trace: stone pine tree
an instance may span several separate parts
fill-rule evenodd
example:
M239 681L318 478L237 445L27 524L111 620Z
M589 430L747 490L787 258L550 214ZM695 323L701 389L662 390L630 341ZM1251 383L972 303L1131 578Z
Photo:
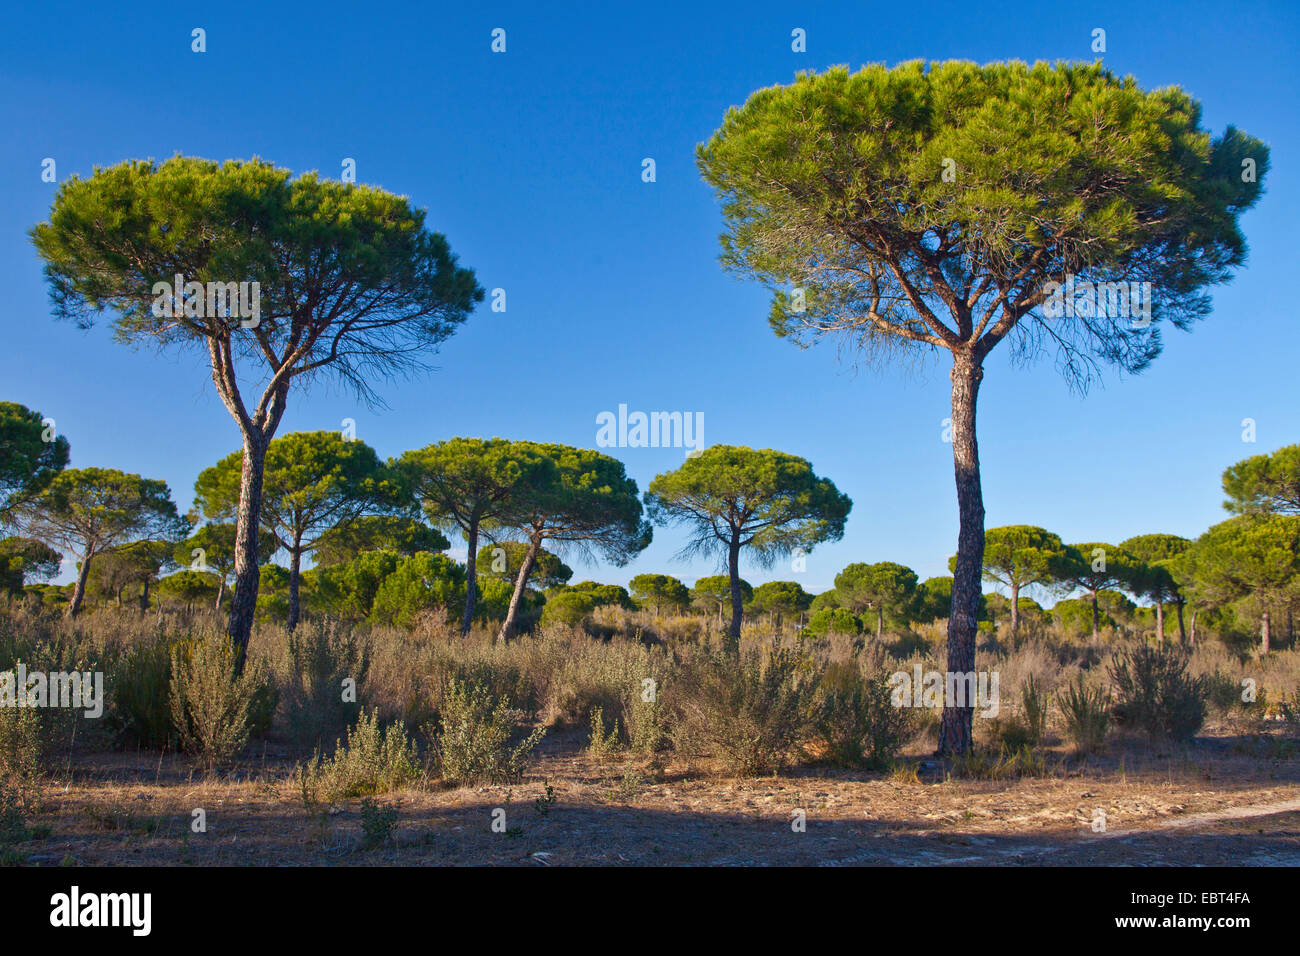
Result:
M495 438L455 438L404 453L399 460L399 466L407 475L413 491L429 518L445 530L461 532L467 541L467 583L464 609L461 620L461 634L469 633L478 597L477 562L480 534L508 513L517 489L546 485L555 479L555 463L531 443Z
M516 489L509 512L498 519L500 525L519 537L528 546L519 567L499 639L505 641L514 635L520 607L537 557L546 541L583 554L598 554L615 565L624 565L650 544L653 529L644 519L636 482L627 476L622 462L596 451L540 442L534 448L554 464L548 478Z
M1225 509L1234 514L1269 514L1300 515L1300 445L1291 445L1263 455L1253 456L1230 467L1223 474L1222 482L1225 495Z
M1007 526L987 530L981 570L984 580L1008 588L1012 636L1019 635L1019 603L1021 591L1034 586L1049 587L1062 581L1078 561L1078 555L1070 550L1056 534L1035 526ZM950 567L954 568L959 564L960 554L950 558Z
M1249 601L1260 617L1260 656L1268 655L1272 644L1272 609L1280 605L1291 613L1300 598L1300 516L1272 514L1238 516L1213 526L1174 559L1174 564L1190 583L1193 598L1200 604L1221 605L1237 601Z
M655 573L645 573L633 577L628 584L631 595L640 605L651 607L656 615L661 614L664 609L679 610L689 604L690 596L689 589L677 578L667 575Z
M1069 553L1060 580L1065 586L1083 591L1091 602L1092 636L1095 640L1099 635L1099 592L1109 589L1125 589L1131 585L1141 564L1134 557L1116 546L1098 542L1071 544L1067 548Z
M212 521L202 525L174 549L173 560L181 567L197 573L210 573L215 575L217 588L214 603L214 610L220 611L231 577L234 573L235 557L236 527L232 522ZM258 560L261 565L270 560L279 547L276 537L263 529L259 534Z
M413 517L399 514L374 514L360 516L347 523L338 525L326 531L318 538L313 551L313 560L316 568L336 566L350 562L363 553L377 551L389 551L402 556L410 556L420 552L439 553L450 547L450 541L438 530Z
M829 479L818 477L806 459L778 451L717 444L686 460L679 469L661 474L651 482L645 498L650 517L657 524L682 524L690 535L679 556L716 555L724 559L730 585L731 618L727 634L727 649L734 653L739 647L744 598L740 585L739 564L742 550L766 566L799 548L808 553L819 543L841 539L852 503Z
M876 640L882 639L885 611L904 612L915 599L918 585L917 575L910 568L893 562L859 563L847 565L835 578L835 590L847 607L856 612L868 609L876 611Z
M18 505L38 495L69 462L70 447L67 439L57 435L40 413L15 402L0 402L0 529L4 528Z
M724 610L730 610L732 598L732 583L729 575L710 575L698 578L690 590L692 601L699 608L711 613L716 612L719 624L723 623ZM742 578L737 582L741 592L742 607L752 601L755 591L749 582Z
M770 320L775 331L803 343L830 336L869 361L914 363L916 354L946 353L951 361L951 436L960 520L948 643L948 671L973 670L982 561L984 512L976 434L976 404L987 356L1005 340L1018 360L1049 351L1070 382L1083 389L1107 364L1132 372L1143 370L1160 351L1162 326L1185 328L1211 310L1207 287L1226 280L1247 254L1237 218L1258 199L1270 158L1265 144L1231 127L1217 138L1201 127L1201 105L1175 86L1148 92L1098 65L952 62L834 69L754 92L698 150L699 167L721 201L726 227L722 240L724 266L765 283L773 292ZM946 707L940 729L940 753L969 751L973 710Z
M1183 610L1185 598L1179 586L1175 572L1179 566L1177 559L1193 544L1190 540L1176 535L1156 533L1136 536L1121 542L1120 548L1135 559L1126 589L1137 596L1151 599L1155 608L1157 641L1164 641L1164 607L1172 602L1175 606L1181 643L1187 643Z
M389 470L369 445L335 431L294 432L269 442L263 465L263 496L260 522L289 556L288 630L295 630L300 614L299 592L303 559L324 535L365 515L403 507L405 489L394 471ZM240 507L244 452L234 452L200 473L195 484L195 509L206 514L232 514ZM238 582L234 598L238 601Z
M42 493L16 507L15 518L24 535L77 559L79 572L67 610L68 617L75 617L81 610L89 574L95 560L102 554L127 543L141 539L176 541L188 531L188 523L179 516L166 483L107 468L66 469L55 476Z
M313 172L297 177L262 160L217 162L178 156L163 162L133 160L62 182L48 220L35 226L31 236L43 261L55 314L88 326L102 313L113 313L115 338L126 344L195 349L206 357L216 392L238 427L244 452L239 487L235 583L228 630L241 655L249 640L259 585L258 543L265 455L287 408L291 392L318 378L338 381L369 403L379 403L375 383L426 367L424 358L455 332L484 294L471 271L459 267L445 237L426 228L425 214L406 199L374 187L323 180Z

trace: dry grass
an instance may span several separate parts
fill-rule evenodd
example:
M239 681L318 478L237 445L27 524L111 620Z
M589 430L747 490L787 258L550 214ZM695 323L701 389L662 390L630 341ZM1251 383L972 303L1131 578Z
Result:
M684 668L718 644L717 623L697 617L653 617L609 608L598 616L597 638L582 628L550 628L501 646L485 628L463 638L434 617L412 630L376 629L363 633L369 665L358 677L361 702L385 723L403 720L419 747L420 783L373 797L370 820L390 809L397 820L390 840L366 840L360 799L305 799L295 768L310 757L287 726L283 700L268 735L254 740L229 770L203 773L189 757L154 749L114 750L108 731L89 720L59 723L48 742L38 796L28 804L26 839L0 848L4 862L113 864L463 864L966 863L975 859L1048 862L1300 862L1295 814L1273 813L1253 823L1211 823L1167 836L1160 824L1187 815L1269 804L1297 796L1300 756L1296 727L1276 719L1300 686L1300 652L1277 651L1265 661L1241 660L1214 643L1196 649L1190 669L1219 682L1206 727L1190 746L1178 749L1115 733L1103 754L1072 757L1055 704L1031 773L964 774L931 758L936 714L924 711L896 766L883 771L839 770L820 763L814 740L784 771L762 777L730 777L720 753L672 749L670 738L635 749L628 737L639 695L650 680L670 715ZM470 680L524 712L525 725L549 730L535 758L512 784L452 786L437 778L430 743L451 681ZM109 679L130 647L210 633L218 624L202 615L156 617L100 611L71 623L19 610L0 615L0 669L19 656L31 666L103 668ZM1049 633L1000 651L980 650L976 667L1000 671L1002 708L998 721L977 721L977 741L995 755L1030 678L1053 694L1077 677L1099 686L1118 641L1070 644ZM762 657L780 646L800 656L809 674L831 662L855 664L863 672L942 668L942 647L929 638L810 642L764 623L746 628L742 647ZM295 671L287 634L276 626L259 626L249 651L283 687ZM623 735L618 746L590 754L588 740L594 711ZM1137 830L1142 838L1099 842L1092 826L1100 809L1110 830ZM1257 706L1240 702L1236 689L1249 678L1260 692ZM795 810L807 814L806 833L790 828ZM194 830L197 809L206 816L206 833ZM503 827L492 829L496 810L504 811Z

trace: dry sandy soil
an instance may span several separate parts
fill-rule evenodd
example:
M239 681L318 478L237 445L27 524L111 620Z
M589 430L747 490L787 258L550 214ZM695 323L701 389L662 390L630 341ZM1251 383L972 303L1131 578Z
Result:
M228 775L197 775L183 759L142 754L92 755L71 759L44 789L41 810L28 821L49 834L12 848L10 862L46 865L437 865L442 864L599 865L1165 865L1297 866L1300 860L1300 746L1293 740L1203 736L1190 750L1169 752L1133 742L1084 762L1048 753L1048 776L997 781L954 778L931 758L913 754L904 772L888 774L807 768L769 777L727 780L703 764L670 763L661 767L630 759L597 764L583 751L584 733L551 734L525 780L513 786L415 790L376 799L400 815L391 839L373 848L364 845L359 801L347 801L324 814L309 814L299 796L289 759L271 749ZM195 808L206 812L207 833L190 832ZM1093 830L1098 809L1105 812L1105 833ZM504 827L492 828L495 810L504 810ZM807 826L798 833L795 811L803 811Z

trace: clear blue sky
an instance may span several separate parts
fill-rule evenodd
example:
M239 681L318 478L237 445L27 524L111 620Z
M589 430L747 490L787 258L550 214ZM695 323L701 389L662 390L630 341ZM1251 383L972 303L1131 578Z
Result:
M1231 122L1271 144L1273 167L1263 199L1243 221L1252 252L1245 271L1215 293L1215 313L1189 334L1167 332L1165 354L1140 378L1111 377L1084 398L1070 392L1047 360L1025 370L994 354L981 393L979 426L988 524L1040 523L1070 540L1113 540L1154 530L1192 536L1222 518L1219 473L1237 459L1300 440L1294 217L1297 201L1297 4L1274 2L1229 9L1213 3L1007 4L780 3L576 5L551 16L534 4L318 3L299 13L270 4L21 4L9 9L0 48L0 274L5 292L0 397L41 410L70 439L74 466L104 465L167 480L181 508L189 506L196 472L238 446L236 427L215 397L202 354L137 351L112 343L107 326L85 333L52 319L38 261L25 233L46 215L56 187L40 181L41 159L54 157L60 179L129 158L197 155L219 160L259 155L287 168L338 177L344 156L356 158L359 179L411 197L487 287L507 289L507 313L481 308L443 349L434 375L383 389L390 409L374 414L337 389L294 395L281 431L334 428L354 417L359 436L386 456L456 435L498 435L595 447L596 415L617 408L703 412L705 442L771 447L805 456L855 501L843 542L816 549L804 574L741 568L751 581L793 577L817 592L849 561L900 560L925 577L945 572L957 535L950 447L939 434L949 403L946 367L938 363L911 373L852 368L830 343L804 352L770 335L764 291L723 274L716 261L720 213L694 165L694 149L751 90L789 80L801 69L925 58L1092 60L1091 30L1107 30L1106 65L1151 87L1178 84L1203 102L1206 125L1217 134ZM653 546L627 568L576 565L577 575L622 583L641 571L666 571L690 581L714 567L673 561L681 533L659 529ZM641 487L683 459L680 450L615 449ZM207 30L207 53L191 53L191 28ZM1242 443L1241 420L1257 420L1257 444ZM490 32L507 30L507 53L491 53ZM656 159L657 183L641 182L642 158ZM807 30L807 53L791 52L793 28Z

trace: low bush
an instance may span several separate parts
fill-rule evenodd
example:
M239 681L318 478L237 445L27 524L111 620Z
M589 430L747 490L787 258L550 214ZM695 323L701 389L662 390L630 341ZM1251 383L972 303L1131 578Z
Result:
M1151 738L1178 741L1189 741L1204 724L1208 692L1204 675L1193 677L1188 674L1188 653L1179 649L1141 645L1135 648L1122 648L1114 655L1109 670L1116 697L1113 711L1116 723L1140 729Z
M709 653L685 664L673 691L679 714L674 736L679 749L693 750L704 749L719 757L729 771L745 777L774 771L788 763L811 728L811 707L818 680L799 665L801 661L789 650L774 649L767 655L752 651L741 655Z
M193 755L202 767L212 769L230 763L240 754L258 725L269 723L269 711L274 710L274 692L265 668L259 661L248 660L242 674L236 674L236 650L225 636L221 635L181 643L173 648L169 701L173 725L182 750Z
M917 728L912 708L894 706L889 675L880 670L864 677L854 664L831 664L824 672L815 703L814 729L825 745L827 759L836 765L848 767L865 767L876 770L887 770Z
M451 679L444 695L435 736L437 756L441 774L446 781L454 783L510 783L522 778L530 754L545 735L545 729L538 727L518 744L512 744L526 718L525 712L511 706L506 696L494 698L485 686Z
M387 793L405 788L417 782L421 776L416 749L401 721L381 728L377 713L373 712L359 716L355 725L349 729L345 741L338 742L332 757L324 761L318 753L312 760L297 769L305 803L314 804L323 800L332 801Z
M1058 694L1058 705L1065 723L1066 734L1079 756L1100 751L1104 746L1111 719L1109 692L1102 688L1089 688L1081 674L1075 681Z

